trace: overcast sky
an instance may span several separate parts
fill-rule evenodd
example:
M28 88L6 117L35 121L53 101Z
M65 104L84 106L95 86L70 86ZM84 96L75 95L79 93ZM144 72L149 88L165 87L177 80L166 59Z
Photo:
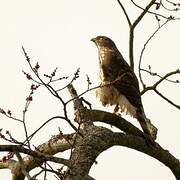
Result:
M28 94L31 83L25 79L22 70L30 72L22 52L21 46L23 45L34 64L39 61L41 73L51 73L54 68L58 67L60 75L64 76L71 75L80 67L80 78L74 83L79 93L86 89L86 74L88 74L94 86L97 85L98 63L97 47L89 40L98 35L106 35L113 39L128 62L128 24L116 0L78 0L74 1L70 0L18 0L14 1L10 0L0 0L0 65L1 69L0 74L1 87L0 98L0 107L11 110L16 117L21 117L26 98ZM113 147L100 155L97 159L98 164L93 166L90 173L96 180L120 179L127 180L131 179L146 180L158 179L169 180L175 180L170 170L156 160L139 152L123 147ZM153 71L163 75L180 67L179 52L179 43L180 21L172 21L157 34L147 47L143 58L142 67L147 69L150 64ZM180 113L176 108L168 104L152 92L150 92L142 96L145 111L147 115L158 128L158 141L164 148L169 150L176 158L180 158L180 130L179 132L180 123L179 119ZM27 115L27 124L31 133L48 119L54 115L59 115L59 106L57 106L58 101L49 95L47 91L42 88L34 95L34 100ZM137 68L140 52L146 40L158 26L154 16L145 16L144 21L139 24L135 33L135 70L137 73ZM70 131L66 124L56 121L39 133L39 135L33 139L33 143L37 145L46 141L53 135L58 133L57 123L65 133ZM0 116L0 122L2 130L10 130L13 136L20 140L24 140L24 132L21 124ZM162 84L159 88L161 92L176 103L180 104L179 85L167 82ZM129 5L130 1L124 0L125 6L131 18L134 19L141 12L135 7ZM86 97L93 105L93 108L103 109L111 112L111 108L103 108L95 97L93 93L89 93ZM0 170L0 179L11 180L10 171ZM151 85L157 78L151 77L147 74L143 73L143 78L147 84ZM65 90L63 98L68 99L69 97ZM139 126L137 122L133 118L132 123ZM180 79L180 76L173 76L172 79ZM70 107L69 114L73 113Z

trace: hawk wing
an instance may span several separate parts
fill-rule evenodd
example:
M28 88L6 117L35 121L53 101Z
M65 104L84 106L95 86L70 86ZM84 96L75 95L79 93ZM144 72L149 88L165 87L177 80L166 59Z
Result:
M142 105L140 93L139 88L139 84L135 74L134 73L126 62L122 56L118 51L113 51L111 52L107 52L112 55L107 55L103 58L108 58L110 63L106 64L102 64L101 66L103 73L104 77L104 81L108 81L112 83L111 85L115 88L116 88L118 92L126 97L131 104L139 110L141 109Z
M127 71L123 73L119 73L118 77L117 78L113 84L114 87L122 94L126 97L131 104L139 110L141 109L142 105L140 94L138 81L136 77L133 72L129 71Z

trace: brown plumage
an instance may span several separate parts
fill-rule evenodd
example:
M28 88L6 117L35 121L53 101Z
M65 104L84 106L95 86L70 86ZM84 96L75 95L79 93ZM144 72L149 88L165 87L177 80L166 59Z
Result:
M104 106L111 105L116 105L114 112L117 113L120 107L121 112L125 112L138 120L144 132L149 135L154 139L156 138L157 130L151 123L149 119L147 119L144 112L139 88L139 84L137 78L135 74L127 63L124 59L122 55L117 48L114 42L110 38L103 36L99 36L91 40L96 44L99 54L100 73L101 87L97 89L96 94Z

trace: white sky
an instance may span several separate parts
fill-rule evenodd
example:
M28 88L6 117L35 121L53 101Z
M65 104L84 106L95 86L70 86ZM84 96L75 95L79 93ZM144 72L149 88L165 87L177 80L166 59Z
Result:
M59 72L62 76L67 75L73 75L77 68L81 67L80 78L75 84L80 93L86 88L86 75L87 73L95 86L97 83L98 57L96 48L90 39L98 35L105 35L110 37L114 40L126 59L128 59L128 25L116 0L78 0L74 1L70 0L8 0L4 1L0 0L0 65L1 69L0 74L1 87L0 100L0 107L11 110L15 116L20 117L29 89L31 83L26 80L22 73L22 70L29 71L28 67L22 52L21 46L24 46L34 64L38 61L41 67L41 73L51 73L55 67L59 67ZM171 180L175 179L169 169L156 160L141 153L133 150L121 147L115 147L106 151L97 158L98 164L92 167L90 174L98 180L119 179L127 180L131 179L146 180L158 179ZM180 112L153 93L148 93L143 96L144 107L147 115L159 129L157 141L165 148L178 158L180 158L180 145L179 141L180 135L179 128L180 124L179 120ZM144 55L143 64L144 69L150 64L153 71L158 72L163 75L180 67L179 54L179 43L180 21L171 22L156 35L149 45ZM56 100L49 95L46 90L40 89L35 95L32 105L27 115L27 124L31 133L49 118L55 115L59 115L59 108ZM135 44L135 59L136 71L139 55L145 41L157 26L157 23L154 17L146 16L145 20L138 27L136 31ZM53 135L58 133L57 125L65 132L69 131L67 125L58 120L47 127L35 137L33 143L37 145L46 141ZM21 140L24 140L23 126L18 123L0 116L1 128L5 130L10 130L13 136ZM163 83L160 87L161 92L180 105L179 84ZM130 15L133 20L140 11L133 6L129 6L129 1L124 1ZM89 93L86 97L93 105L94 108L104 109L95 98L93 93ZM0 170L0 179L10 180L10 172ZM145 81L151 84L155 80L143 73ZM68 99L69 95L65 92L64 98ZM132 122L137 125L139 124L134 120ZM70 107L69 114L73 113ZM176 76L175 79L180 78L180 76Z

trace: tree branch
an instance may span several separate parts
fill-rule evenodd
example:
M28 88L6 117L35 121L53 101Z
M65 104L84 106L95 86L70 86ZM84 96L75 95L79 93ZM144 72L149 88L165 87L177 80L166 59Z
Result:
M137 24L141 21L144 16L155 2L157 0L151 0L149 4L147 5L143 11L135 21L132 26L134 27L132 28L135 28Z
M159 96L165 100L170 104L177 108L179 111L180 109L180 105L178 105L173 102L166 97L156 89L153 90L159 95Z
M170 18L161 14L156 13L148 10L147 12L150 14L160 17L165 18L163 19L168 19ZM132 0L131 1L135 6L144 11L144 8L143 8L137 4ZM177 19L179 19L178 17Z
M125 16L127 20L129 27L131 27L131 22L129 17L123 5L120 0L117 0L117 1L119 4L121 8L122 9Z
M165 80L170 76L175 74L179 74L180 72L180 71L178 68L177 70L170 72L165 75L155 83L154 84L154 85L146 87L146 88L141 91L141 95L142 95L148 91L151 90L155 90L158 85Z
M48 161L50 161L66 165L67 166L71 166L71 163L69 162L70 161L62 158L54 157L53 157L50 152L50 155L46 154L43 152L30 150L19 145L1 145L0 147L0 151L9 151L13 152L17 153L15 152L20 152L26 154L27 154L35 158L37 158L41 160Z
M81 117L85 116L84 117L84 118L87 117L93 121L94 122L100 122L108 124L114 126L127 134L130 134L138 136L144 137L144 133L142 131L122 117L115 114L99 110L95 110L83 109L85 110L81 111L82 114Z
M63 164L67 166L71 166L71 165L70 161L65 159L52 156L53 155L59 152L63 152L71 148L71 144L73 144L74 140L75 137L77 142L81 137L79 135L75 135L75 133L72 134L62 135L61 134L54 136L48 141L47 142L42 144L37 147L37 151L34 151L30 150L18 145L1 145L0 147L0 151L20 152L29 155L23 158L25 169L28 172L36 167L40 166L44 161L52 161L58 163ZM18 170L16 169L20 169L20 163L10 159L6 162L0 162L0 167L4 168L8 168L11 169L13 176L13 180L23 180L24 175L23 174L21 170L16 171Z
M129 43L129 53L130 65L132 69L133 71L134 69L134 46L133 48L134 44L134 32L135 28L140 21L141 21L144 16L148 11L153 4L154 4L156 0L151 0L151 1L146 7L143 11L137 18L131 26L130 28Z
M152 76L156 76L160 78L162 78L164 77L160 75L155 72L153 72L150 70L145 69L141 69L141 71L143 71L151 75ZM165 80L172 83L179 83L180 85L180 81L177 79L178 80L166 79Z
M149 37L145 43L140 55L138 69L140 81L143 87L144 90L146 86L143 81L142 78L140 71L141 71L141 67L142 57L144 52L146 48L146 47L150 41L157 33L163 26L167 24L168 21L169 23L169 20L168 20L165 22L156 29L150 37Z
M18 150L17 152L17 149L14 149L16 155L20 165L21 170L24 176L26 176L28 180L32 180L32 178L27 171L26 171L24 162Z

